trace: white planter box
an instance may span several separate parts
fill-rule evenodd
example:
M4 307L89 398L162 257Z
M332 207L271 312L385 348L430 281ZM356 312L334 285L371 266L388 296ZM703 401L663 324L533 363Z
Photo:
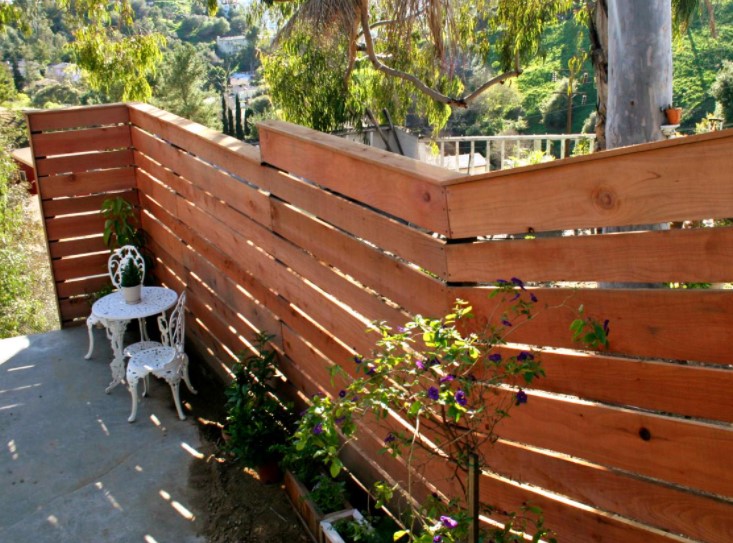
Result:
M334 527L333 524L338 521L344 519L352 519L362 524L368 525L367 522L358 510L354 509L348 509L326 515L320 523L319 543L345 543L344 540Z

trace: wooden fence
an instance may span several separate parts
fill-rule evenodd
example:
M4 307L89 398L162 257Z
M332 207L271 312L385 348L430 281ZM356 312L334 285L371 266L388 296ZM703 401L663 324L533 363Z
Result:
M494 313L488 282L517 275L530 285L545 311L515 333L507 351L516 353L522 343L542 349L547 377L538 381L527 402L499 427L500 438L488 455L491 465L481 478L481 497L505 510L518 510L526 501L539 506L561 542L733 542L733 356L733 289L596 289L596 282L733 282L733 230L729 226L595 235L549 235L600 227L733 218L733 132L727 131L616 150L543 165L467 177L278 121L260 125L260 150L150 106L129 104L28 114L62 322L70 326L90 312L83 295L103 284L106 258L98 209L104 198L117 193L136 203L156 261L155 274L160 282L189 293L189 336L223 378L258 329L275 334L283 371L298 394L333 393L327 367L338 363L351 373L354 353L368 353L374 339L363 332L370 321L382 320L398 326L414 313L441 317L458 297L472 301L479 326ZM591 317L610 320L612 353L576 351L567 326L581 303ZM404 481L405 466L378 451L383 439L366 428L352 455L365 455L373 467ZM444 465L423 466L422 474L437 488L450 492L456 481Z

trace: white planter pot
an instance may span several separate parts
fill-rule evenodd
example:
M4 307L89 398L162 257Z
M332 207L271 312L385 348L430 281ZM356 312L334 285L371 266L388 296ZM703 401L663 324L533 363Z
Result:
M321 530L319 536L319 543L344 543L344 540L333 525L337 521L343 519L351 519L355 521L368 526L368 524L359 511L355 509L350 509L336 512L326 515L320 523Z
M142 285L139 284L133 287L121 287L121 289L125 302L129 304L135 304L140 303L141 299L141 291Z

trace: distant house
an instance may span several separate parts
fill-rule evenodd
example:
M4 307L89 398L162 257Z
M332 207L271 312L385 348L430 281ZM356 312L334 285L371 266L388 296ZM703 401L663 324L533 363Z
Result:
M247 46L247 37L239 35L241 36L219 37L216 38L216 48L222 55L227 56L235 54Z
M51 65L46 68L46 78L54 80L58 82L70 82L77 83L81 78L81 72L76 64L65 62Z
M32 154L30 146L25 148L15 149L11 154L19 169L18 172L18 182L28 182L29 184L28 192L33 195L37 194L37 186Z

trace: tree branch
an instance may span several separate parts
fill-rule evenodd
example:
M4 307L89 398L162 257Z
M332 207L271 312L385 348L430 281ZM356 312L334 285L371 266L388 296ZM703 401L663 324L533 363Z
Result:
M465 108L482 93L492 86L503 82L512 77L516 77L522 73L517 64L514 69L494 77L483 84L474 91L464 97L456 98L448 96L429 86L417 77L413 75L391 67L381 62L374 50L373 38L370 31L368 5L366 1L362 0L360 6L362 33L364 37L366 53L374 68L390 76L402 79L411 83L421 92L436 101L456 107Z

